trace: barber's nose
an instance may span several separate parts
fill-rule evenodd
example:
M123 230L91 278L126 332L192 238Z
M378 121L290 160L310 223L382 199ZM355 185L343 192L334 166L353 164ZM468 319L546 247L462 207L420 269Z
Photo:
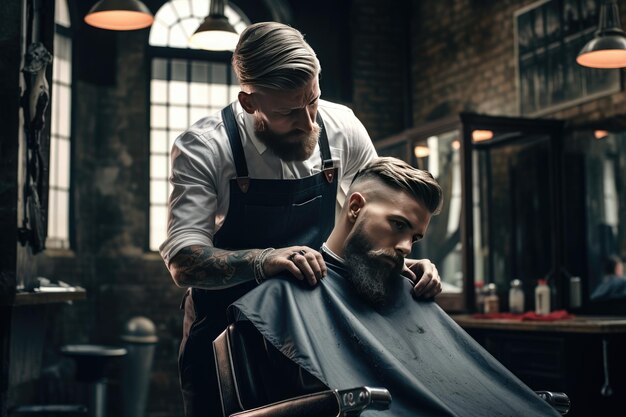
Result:
M303 131L307 132L311 132L314 128L315 116L315 112L308 109L309 108L305 108L298 112L298 117L296 123L296 128Z
M404 257L408 256L411 252L412 247L412 243L413 243L411 238L406 238L408 239L403 239L399 241L395 248L397 253Z

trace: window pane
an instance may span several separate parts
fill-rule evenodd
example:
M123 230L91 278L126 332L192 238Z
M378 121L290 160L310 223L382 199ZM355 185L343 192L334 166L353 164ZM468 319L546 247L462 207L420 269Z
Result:
M173 0L169 3L171 3L176 12L178 16L179 17L183 17L187 16L191 13L189 1L187 0Z
M66 60L60 59L58 65L59 63L59 79L62 83L66 84L70 84L71 82L71 69L70 62Z
M192 4L192 10L194 15L197 16L205 16L209 14L209 6L210 2L208 2L205 0L191 0Z
M167 80L167 59L155 58L152 62L152 79Z
M57 177L58 181L57 186L67 189L69 188L70 156L70 146L69 141L65 140L58 140L58 153L57 151L58 159L58 173Z
M59 85L55 82L52 87L51 94L52 94L51 123L51 134L56 134L59 130L59 115L60 111L59 104L59 95L56 94L56 92L59 88Z
M163 7L160 8L155 18L161 22L168 27L176 23L177 17L175 10L170 3L166 3Z
M162 130L151 130L151 152L156 153L161 153L166 154L170 151L170 147L168 145L168 141L166 131Z
M162 206L152 206L150 210L150 248L153 250L157 250L161 243L165 240L166 236L167 228L167 211L166 207Z
M169 46L181 48L186 48L188 44L188 36L185 32L183 27L178 25L171 27L170 32Z
M150 200L151 204L158 204L165 205L167 202L168 194L167 196L168 189L166 180L152 180L150 187Z
M209 86L205 83L191 83L190 88L190 105L197 105L208 106L210 101L209 92Z
M187 41L189 44L189 40L199 26L201 22L201 21L195 18L190 18L192 19L186 19L180 22L180 24L185 34Z
M201 119L210 115L210 114L205 107L194 107L190 109L190 115L191 123L194 123Z
M177 104L186 105L188 102L188 85L186 82L178 81L171 81L169 84L169 100L171 104Z
M69 28L71 26L68 8L67 5L67 0L56 0L55 5L55 23Z
M49 183L50 187L56 186L58 183L58 156L57 158L58 150L58 143L59 139L55 137L52 137L50 143L50 150Z
M168 179L168 157L160 155L151 155L150 160L150 175L151 179Z
M58 236L59 232L58 231L58 216L55 214L58 213L58 192L54 189L49 189L49 199L48 208L51 213L55 213L54 217L51 216L48 220L48 227L47 231L49 236Z
M206 83L208 80L209 64L205 62L197 62L191 62L191 80L189 81L200 83Z
M210 89L210 99L211 103L215 105L226 104L229 102L228 91L228 87L225 85L211 84Z
M56 237L67 242L69 239L68 233L69 229L69 193L66 191L57 191L57 206L58 214L56 217L57 223Z
M150 35L149 40L149 44L155 46L167 46L168 42L169 32L169 26L165 25L162 21L155 19L151 27Z
M167 114L166 107L161 105L151 105L151 126L154 127L163 128L167 127Z
M188 112L187 108L171 106L169 113L169 127L175 129L183 129L187 128L190 124L188 118Z
M227 80L227 65L222 63L213 63L211 66L211 77L210 79L211 83L220 84L226 84Z
M187 62L180 60L172 60L171 65L171 79L179 81L187 81Z
M152 103L163 103L163 104L167 102L167 82L160 80L154 80L154 78L151 82L151 99Z
M63 86L58 86L57 91L59 98L58 106L59 106L58 130L57 133L65 138L70 136L71 103L70 92L70 88Z

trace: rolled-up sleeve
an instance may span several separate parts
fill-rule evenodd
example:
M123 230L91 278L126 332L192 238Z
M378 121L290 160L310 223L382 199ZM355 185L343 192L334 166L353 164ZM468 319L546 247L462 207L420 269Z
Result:
M172 188L169 201L167 238L159 248L162 257L168 266L171 260L181 249L190 245L199 245L212 246L212 241L215 230L215 222L217 207L218 182L220 173L219 160L216 156L216 151L206 139L192 132L186 132L176 139L171 152L171 172L170 181Z

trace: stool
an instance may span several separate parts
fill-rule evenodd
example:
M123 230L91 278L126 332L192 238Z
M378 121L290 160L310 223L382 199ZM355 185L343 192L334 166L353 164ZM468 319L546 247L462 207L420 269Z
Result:
M73 359L76 364L76 380L89 384L89 404L88 409L89 417L106 417L106 384L105 371L106 367L111 360L116 358L120 358L126 355L126 349L117 347L98 345L83 344L81 345L66 345L60 348L61 353Z

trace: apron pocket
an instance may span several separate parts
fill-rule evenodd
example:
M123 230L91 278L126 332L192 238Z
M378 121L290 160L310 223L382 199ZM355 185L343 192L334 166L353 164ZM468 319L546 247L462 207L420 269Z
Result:
M290 209L289 218L290 224L298 224L303 226L303 230L309 229L310 230L314 229L317 233L318 228L328 219L324 219L324 213L322 209L322 205L323 199L321 194L310 199L300 203L293 203ZM334 219L333 218L331 222L331 228L334 223ZM325 235L321 237L325 240L328 236Z

